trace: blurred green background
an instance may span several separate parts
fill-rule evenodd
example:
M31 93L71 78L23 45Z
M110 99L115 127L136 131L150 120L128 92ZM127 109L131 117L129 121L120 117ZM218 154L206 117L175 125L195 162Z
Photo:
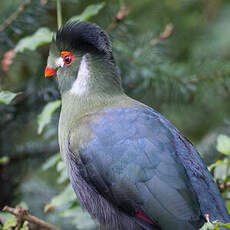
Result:
M110 37L115 58L119 67L122 78L124 88L127 94L153 107L164 115L186 136L190 139L199 150L205 161L209 165L229 208L230 189L229 191L230 118L230 0L103 0L62 0L62 17L64 23L73 17L82 20L89 20L96 23L106 30ZM87 230L97 228L97 224L89 219L88 215L81 211L68 181L64 165L58 153L59 149L57 141L57 129L60 106L60 97L55 79L45 79L43 75L48 54L51 32L57 31L57 0L0 0L0 141L0 209L5 205L15 206L20 203L28 208L32 214L55 224L63 229L80 229ZM2 212L2 219L9 219Z

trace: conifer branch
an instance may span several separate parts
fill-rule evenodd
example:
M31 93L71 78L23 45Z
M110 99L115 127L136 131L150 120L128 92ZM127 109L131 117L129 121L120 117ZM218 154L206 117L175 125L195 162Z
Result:
M31 3L31 0L25 0L24 2L20 3L20 4L14 13L11 14L0 26L0 32L1 32L7 28L12 22L16 20L16 19L22 12L27 5Z

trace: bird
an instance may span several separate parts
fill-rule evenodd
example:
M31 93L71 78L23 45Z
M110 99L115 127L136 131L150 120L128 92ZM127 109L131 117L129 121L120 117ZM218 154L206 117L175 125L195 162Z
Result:
M115 230L196 230L202 227L205 222L217 220L225 223L230 222L230 218L218 188L200 155L191 142L178 131L179 130L161 114L148 106L127 96L122 87L120 74L113 53L109 37L104 30L94 23L89 22L71 21L63 25L52 38L44 77L55 77L60 91L62 104L58 129L58 138L61 154L66 164L71 184L81 206L95 219L103 226Z

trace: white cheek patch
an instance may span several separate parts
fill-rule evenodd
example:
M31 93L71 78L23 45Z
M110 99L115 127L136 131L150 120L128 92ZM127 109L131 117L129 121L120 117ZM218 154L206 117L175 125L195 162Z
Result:
M86 57L84 56L83 55L79 69L77 78L74 82L73 84L70 92L76 95L80 95L84 94L87 90L88 86L88 82L90 75L90 74Z
M60 57L56 59L56 63L55 63L57 67L63 67L64 66L64 62L62 57Z

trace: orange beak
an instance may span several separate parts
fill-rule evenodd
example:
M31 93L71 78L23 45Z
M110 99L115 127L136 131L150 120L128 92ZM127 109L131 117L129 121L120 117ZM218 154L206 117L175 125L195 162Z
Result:
M45 71L45 77L47 77L54 76L56 73L58 71L51 68L48 66L46 66Z

